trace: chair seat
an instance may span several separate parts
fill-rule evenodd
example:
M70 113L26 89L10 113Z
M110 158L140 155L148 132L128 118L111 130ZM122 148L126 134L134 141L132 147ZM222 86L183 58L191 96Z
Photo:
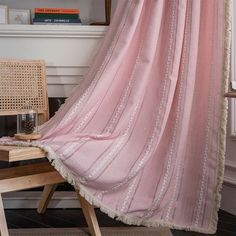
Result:
M12 162L19 161L35 159L46 157L47 154L44 151L37 147L28 147L10 146L1 146L0 144L0 161Z

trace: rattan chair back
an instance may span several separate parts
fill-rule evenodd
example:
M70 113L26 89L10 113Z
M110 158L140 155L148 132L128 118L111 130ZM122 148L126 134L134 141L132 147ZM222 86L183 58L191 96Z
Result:
M43 60L22 60L4 59L0 59L0 116L12 115L16 115L27 103L37 110L40 116L40 124L48 120L48 104L47 87L45 71L45 65Z

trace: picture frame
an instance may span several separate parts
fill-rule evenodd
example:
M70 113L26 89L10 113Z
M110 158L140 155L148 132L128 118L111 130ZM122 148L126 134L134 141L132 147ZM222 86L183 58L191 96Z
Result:
M105 22L96 22L90 24L92 25L109 25L111 20L111 10L112 0L104 0L105 8Z
M8 24L8 6L4 5L0 5L0 24Z
M9 9L9 18L8 23L11 24L30 24L30 9Z

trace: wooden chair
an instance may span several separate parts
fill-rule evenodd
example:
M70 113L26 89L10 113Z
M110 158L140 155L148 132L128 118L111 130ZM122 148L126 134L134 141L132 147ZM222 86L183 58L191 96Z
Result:
M40 124L48 120L48 105L47 88L44 62L40 60L18 60L0 59L0 116L12 115L16 115L18 110L22 108L27 101L34 106L34 108L38 110ZM57 184L65 182L65 181L57 171L53 168L49 162L46 161L34 164L27 164L22 166L0 169L0 236L9 236L2 198L2 193L15 191L43 186L45 186L42 195L37 211L41 214L45 212L46 208L51 197L56 188ZM0 147L0 161L11 162L15 162L36 159L41 159L46 157L46 153L39 148L35 147L1 146ZM91 235L96 236L100 236L101 235L94 209L77 191L81 206L85 216Z

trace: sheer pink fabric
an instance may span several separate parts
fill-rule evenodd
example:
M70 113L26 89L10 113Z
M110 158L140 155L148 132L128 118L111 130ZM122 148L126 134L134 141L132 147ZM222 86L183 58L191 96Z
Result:
M207 233L214 233L216 227L220 180L222 176L222 149L221 140L222 98L224 19L224 1L220 0L119 0L113 21L105 37L99 52L82 85L76 89L60 111L40 129L43 137L40 141L31 143L48 151L48 157L63 176L71 183L80 188L81 194L111 216L130 224L142 224L148 226L162 225Z

